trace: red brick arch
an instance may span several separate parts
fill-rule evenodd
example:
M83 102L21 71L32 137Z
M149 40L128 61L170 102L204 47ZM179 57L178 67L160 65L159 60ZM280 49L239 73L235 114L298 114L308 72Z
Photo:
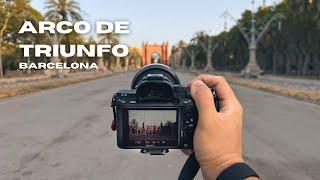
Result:
M161 61L160 63L167 65L169 65L169 55L168 42L165 42L161 44L154 44L142 43L142 55L141 53L143 60L143 65L147 65L153 63L151 62L152 54L154 53L158 53L161 57Z

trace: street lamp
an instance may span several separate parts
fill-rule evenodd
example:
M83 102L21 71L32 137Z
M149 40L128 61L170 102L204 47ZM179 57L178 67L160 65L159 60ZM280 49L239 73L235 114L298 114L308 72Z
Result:
M206 53L207 55L207 63L205 68L204 69L205 72L210 72L215 70L212 64L211 63L212 57L213 59L213 54L223 41L224 43L225 41L226 40L221 40L218 42L214 44L212 39L209 33L208 37L209 39L208 46L206 46L202 43L200 43L200 44Z
M195 64L195 60L197 55L200 51L201 50L197 49L197 45L195 43L191 43L187 48L186 50L185 48L183 49L185 53L189 56L190 56L191 60L191 63L189 69L191 71L195 71L197 70ZM184 68L186 68L186 64L184 64Z
M256 17L256 13L254 9L254 5L255 1L253 0L252 3L252 12L251 25L251 29L249 33L246 33L245 30L230 13L226 11L223 16L227 16L231 19L237 23L236 25L246 40L249 46L249 53L250 55L249 62L245 68L242 72L242 75L246 77L257 77L263 72L260 68L257 63L256 55L257 47L258 42L260 41L262 37L267 31L272 23L277 20L285 18L285 17L282 13L278 13L276 14L268 20L266 24L261 23L259 24L262 24L262 29L259 33L256 28L257 22Z

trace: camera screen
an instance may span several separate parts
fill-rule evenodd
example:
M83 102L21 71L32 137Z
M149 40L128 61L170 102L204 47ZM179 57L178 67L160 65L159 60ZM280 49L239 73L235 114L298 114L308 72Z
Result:
M128 110L128 117L129 123L128 121L129 131L129 142L135 145L139 146L173 146L177 144L178 138L177 110Z

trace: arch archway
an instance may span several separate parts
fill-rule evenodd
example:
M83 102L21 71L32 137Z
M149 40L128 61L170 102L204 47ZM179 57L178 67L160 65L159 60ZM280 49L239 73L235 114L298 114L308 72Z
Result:
M151 55L151 63L162 63L162 59L161 54L157 52L153 52Z
M159 45L157 44L153 44L143 43L142 46L142 54L141 54L143 58L143 65L147 65L153 63L161 63L167 65L169 65L169 53L168 44L167 42L163 42L165 43Z

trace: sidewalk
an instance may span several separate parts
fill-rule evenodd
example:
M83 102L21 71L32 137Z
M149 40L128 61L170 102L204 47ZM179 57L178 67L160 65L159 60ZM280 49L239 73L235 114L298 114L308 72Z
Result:
M1 79L0 82L0 99L2 99L16 96L25 94L42 90L54 88L82 82L96 79L112 75L112 73L110 72L100 73L102 72L95 72L91 71L93 72L83 72L71 73L66 76L67 77L59 78L54 78L47 76L28 77L18 78Z
M248 87L253 89L257 89L266 91L290 97L297 98L295 99L310 101L315 103L320 104L320 80L314 79L303 79L299 78L287 77L267 75L261 76L257 79L250 79L241 77L240 73L224 72L215 72L211 74L224 76L230 83ZM201 72L196 72L197 74L201 74Z

